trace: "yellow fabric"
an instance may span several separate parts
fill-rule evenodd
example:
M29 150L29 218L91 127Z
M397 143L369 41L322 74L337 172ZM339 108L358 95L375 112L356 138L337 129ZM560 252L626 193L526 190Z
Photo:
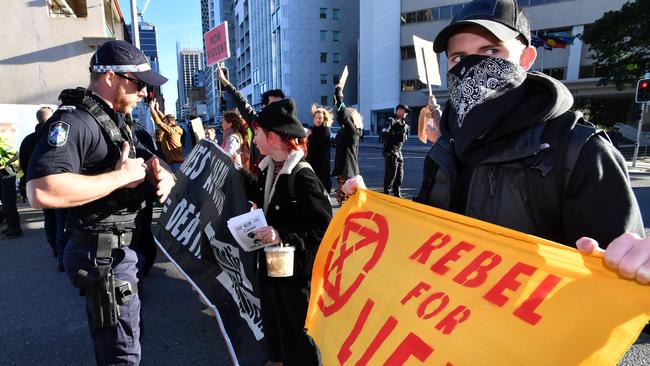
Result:
M155 111L152 111L151 115L157 127L162 133L160 142L162 151L168 163L180 162L184 161L181 138L182 140L183 128L177 125L170 126L162 122L162 117L158 115Z
M650 288L621 278L603 266L602 256L583 256L574 249L536 237L430 207L360 189L335 215L320 246L314 265L310 304L305 326L320 348L325 365L422 365L569 365L614 365L634 341L650 317ZM482 264L486 270L477 272L468 270Z

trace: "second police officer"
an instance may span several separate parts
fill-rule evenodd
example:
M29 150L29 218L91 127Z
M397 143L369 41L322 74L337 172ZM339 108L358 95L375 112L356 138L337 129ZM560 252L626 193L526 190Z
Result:
M97 49L90 62L90 85L86 88L66 89L59 95L62 104L43 128L30 161L28 174L27 193L32 206L38 208L55 208L70 207L68 218L73 233L64 253L65 269L71 281L86 296L88 320L98 365L118 364L125 365L137 365L140 361L140 301L137 291L137 253L129 247L135 226L133 222L138 211L142 209L147 198L157 196L161 201L165 199L174 183L174 177L134 137L125 117L146 93L145 85L160 86L168 80L152 71L143 53L127 41L107 41Z
M384 190L384 194L392 194L397 197L401 197L400 189L402 184L404 172L403 169L403 163L402 144L406 141L408 136L409 126L406 122L406 118L411 109L406 105L400 104L395 107L395 116L389 118L387 126L383 130L384 147L383 148L383 155L385 159Z

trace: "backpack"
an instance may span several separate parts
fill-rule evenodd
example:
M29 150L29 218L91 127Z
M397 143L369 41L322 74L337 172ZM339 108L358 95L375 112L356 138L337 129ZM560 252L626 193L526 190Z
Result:
M288 190L290 201L293 203L297 203L297 199L295 193L295 176L297 172L304 168L309 169L313 171L313 169L309 163L305 161L300 161L296 165L291 172L288 177Z
M562 217L558 214L562 208L567 187L582 149L589 139L597 135L609 140L604 132L582 118L580 113L568 112L547 122L542 133L542 150L535 156L523 163L527 166L526 173L526 180L531 216L539 232L549 233L545 237L550 240L563 241L563 229Z

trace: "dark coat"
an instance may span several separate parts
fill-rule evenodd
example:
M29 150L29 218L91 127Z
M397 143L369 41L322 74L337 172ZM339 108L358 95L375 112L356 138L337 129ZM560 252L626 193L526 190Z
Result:
M341 127L336 137L336 151L334 167L331 176L340 176L351 177L359 174L358 158L359 140L359 131L354 124L350 115L345 107L337 110L337 121Z
M297 171L294 176L294 198L290 197L288 182L289 175L302 158L302 152L294 152L285 162L273 186L274 163L268 156L260 164L261 172L258 178L244 169L241 170L247 196L260 207L264 209L267 223L278 231L282 242L295 247L294 260L294 273L293 277L277 278L268 276L263 251L260 251L259 264L261 291L261 308L266 342L271 360L277 362L282 362L287 366L315 366L321 364L317 347L304 330L304 322L308 310L311 275L314 260L320 244L332 216L332 209L322 184L312 169L304 168Z
M540 155L543 148L554 151L554 142L544 138L541 131L554 119L567 114L573 117L575 113L568 111L573 101L571 95L564 85L544 74L529 74L524 86L526 94L510 113L493 113L485 116L501 116L490 133L476 138L476 142L466 144L467 150L460 155L456 150L459 137L452 146L450 128L449 102L442 117L443 136L433 146L425 159L422 186L416 201L571 246L582 236L594 237L603 248L624 232L633 232L643 236L644 232L640 211L629 181L624 159L610 143L599 136L592 137L584 144L565 187L559 192L552 190L560 198L546 197L546 190L530 189L529 171L543 171L545 165L531 166L540 162ZM553 178L558 171L565 173L561 164L544 173L552 185L559 186ZM558 202L555 213L545 214L554 201ZM549 218L545 224L538 220L542 216ZM569 141L566 137L559 137L560 141ZM557 157L552 161L565 161ZM535 203L544 202L546 207ZM494 104L500 109L502 104ZM571 121L578 120L576 115Z
M330 147L331 131L330 127L323 125L319 126L312 126L312 132L308 138L308 151L307 160L312 167L317 176L323 184L327 193L331 192L330 163L330 158L331 154Z

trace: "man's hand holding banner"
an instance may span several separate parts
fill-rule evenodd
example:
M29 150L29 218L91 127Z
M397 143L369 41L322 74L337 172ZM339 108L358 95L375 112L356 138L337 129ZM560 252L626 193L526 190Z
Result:
M574 249L535 237L430 207L360 189L336 214L321 244L313 272L311 299L306 326L320 348L325 365L399 365L403 364L478 365L613 365L632 344L650 317L650 298L647 287L621 278L605 268L600 256L582 256Z

